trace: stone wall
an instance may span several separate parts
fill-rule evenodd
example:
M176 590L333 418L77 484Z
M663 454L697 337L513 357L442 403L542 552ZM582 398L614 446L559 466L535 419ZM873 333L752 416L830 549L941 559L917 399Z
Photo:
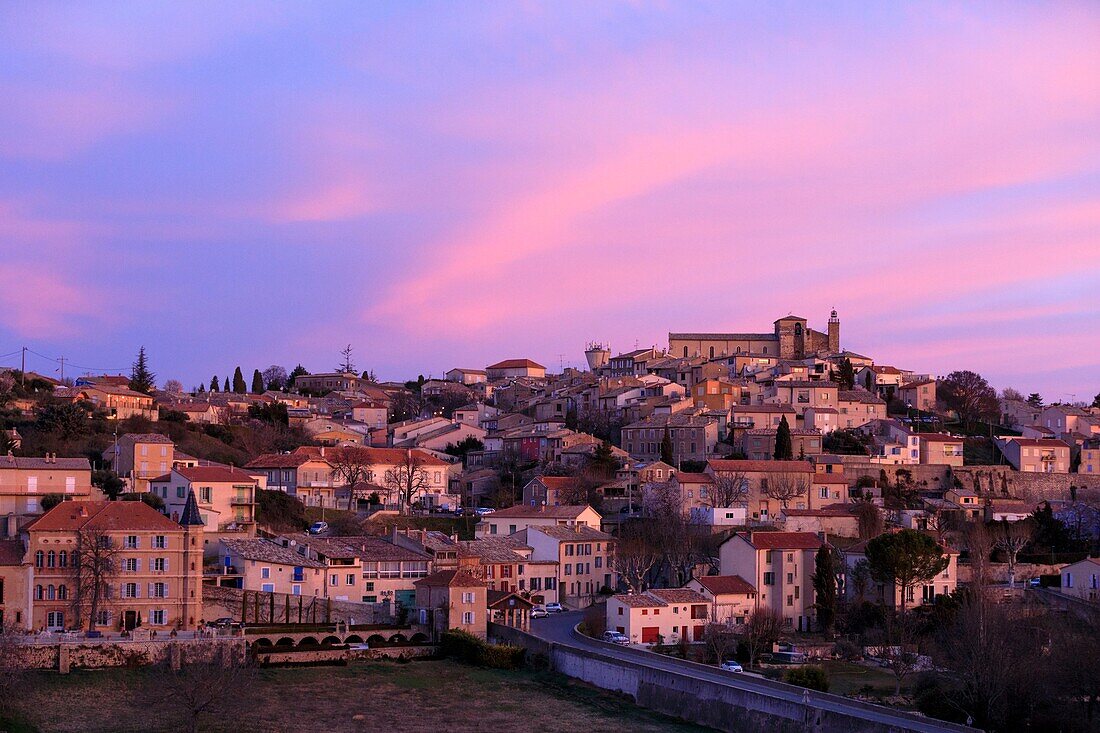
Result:
M244 658L247 649L243 638L228 638L216 640L179 640L82 643L28 644L20 649L21 658L26 668L59 671L65 674L72 669L96 669L116 667L139 667L172 661L172 664L215 661L225 648Z
M1009 466L968 466L954 469L954 475L964 488L976 490L984 496L1017 498L1036 504L1049 500L1070 499L1075 492L1079 500L1100 501L1100 475L1093 475L1073 473L1065 474L1055 474L1020 472Z
M255 601L259 598L259 613L264 623L273 621L269 618L272 605L270 597L274 596L275 623L284 623L288 600L291 608L291 623L295 623L299 600L306 608L304 622L309 624L315 617L308 612L309 604L316 604L316 623L328 623L345 622L357 624L385 624L393 622L393 616L388 612L389 604L374 604L330 600L321 598L259 593L250 591L248 615L250 624L257 611ZM245 592L239 589L205 585L203 589L203 607L204 619L208 621L224 617L241 620Z

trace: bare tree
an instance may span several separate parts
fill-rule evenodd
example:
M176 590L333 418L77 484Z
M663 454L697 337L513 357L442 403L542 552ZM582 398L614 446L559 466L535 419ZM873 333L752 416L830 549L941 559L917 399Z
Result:
M769 478L766 488L763 488L763 493L770 498L779 501L785 511L788 507L789 502L796 498L807 494L809 485L804 476L793 473L778 473Z
M962 535L964 545L967 550L971 569L971 587L981 594L988 583L990 571L990 556L994 546L994 540L986 524L979 520L967 524Z
M934 533L937 539L941 544L945 542L947 534L957 529L957 521L955 512L947 510L942 506L935 504L926 507L924 513L924 525L926 529Z
M285 389L288 385L288 373L284 367L277 365L271 365L262 372L262 378L266 389L271 390L280 390Z
M348 511L354 510L357 505L358 494L366 495L366 483L373 464L368 450L364 448L355 446L346 446L332 449L326 453L325 458L332 467L331 474L334 480L338 480L346 487L348 494Z
M859 536L861 540L869 540L881 534L884 528L882 513L876 505L868 501L862 501L857 503L856 508L856 512Z
M642 487L642 506L646 514L653 517L666 518L682 514L682 499L679 486L675 481L649 482Z
M611 562L612 568L616 571L631 593L640 593L647 588L650 571L661 561L662 554L659 542L660 538L653 536L651 521L632 521L622 527Z
M706 503L713 508L725 508L737 506L745 502L749 493L749 482L746 473L742 471L724 472L715 473L713 483L709 488Z
M996 523L993 532L994 546L1005 554L1009 569L1010 587L1015 585L1015 573L1018 554L1035 537L1035 527L1033 522L1029 519L1012 522L1005 520Z
M778 612L767 606L762 606L755 609L749 616L743 627L741 635L749 654L749 667L754 666L759 655L770 649L774 643L778 640L783 629L784 622L782 617Z
M237 719L250 708L250 691L255 681L255 670L248 662L242 649L233 642L212 642L215 646L190 646L180 650L181 658L180 669L174 670L166 663L150 671L144 692L152 708L157 710L160 720L176 721L180 729L189 733L198 733L221 721ZM189 655L201 653L212 655L204 659L188 659Z
M183 385L179 380L173 379L168 379L164 385L164 391L175 394L181 394L183 391Z
M709 660L718 665L730 658L737 648L738 638L733 627L726 623L709 623L704 630L703 640L706 648Z
M386 471L385 478L385 487L397 495L402 513L408 513L417 496L427 491L430 487L429 474L423 467L424 457L418 452L408 449L399 463Z
M82 624L87 619L87 629L92 632L96 629L100 610L111 596L111 590L118 573L118 556L121 550L107 531L94 528L83 528L77 532L76 547L72 555L71 564L74 587L71 598L71 607L75 618Z

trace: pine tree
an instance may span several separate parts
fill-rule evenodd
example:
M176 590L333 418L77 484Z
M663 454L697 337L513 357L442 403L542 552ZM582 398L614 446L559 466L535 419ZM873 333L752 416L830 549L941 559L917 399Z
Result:
M155 387L155 381L156 375L149 370L144 346L141 346L136 360L133 364L129 385L129 389L146 394L150 394Z
M1043 400L1042 396L1038 393L1031 393L1026 400L1028 404L1033 407L1041 409L1043 406Z
M827 638L831 638L834 628L838 604L838 584L837 579L842 567L835 550L829 544L823 544L818 550L815 557L815 571L812 577L816 598L815 607L817 611L817 619L820 626Z
M227 393L231 391L230 388L230 381L228 375L224 380L223 392Z
M855 375L854 368L849 358L845 357L841 362L836 377L840 389L846 390L850 390L854 389L855 379Z
M219 391L219 382L218 378L215 374L210 380L209 391L214 393Z
M264 382L261 373L258 369L255 369L252 379L251 392L254 394L262 394L264 391Z
M668 427L665 427L660 449L661 461L669 465L674 465L673 445L670 431Z
M289 389L295 385L295 380L301 376L309 375L309 372L300 363L289 373L287 381L286 388Z
M349 343L340 353L344 360L337 366L337 370L343 373L351 373L356 372L356 368L352 360L353 346Z
M241 368L238 366L235 370L233 377L233 392L239 394L243 394L247 392L247 386L243 377Z
M776 433L774 457L775 460L793 460L793 449L790 428L785 415L781 419Z
M205 385L204 385L200 383L195 391L199 394L205 394Z

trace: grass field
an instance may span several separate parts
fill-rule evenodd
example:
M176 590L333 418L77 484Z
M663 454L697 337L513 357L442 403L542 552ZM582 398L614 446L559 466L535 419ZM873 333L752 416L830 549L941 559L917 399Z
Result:
M527 671L509 672L476 668L449 661L432 660L409 663L372 662L343 667L262 670L247 690L244 711L232 719L211 721L202 731L324 731L334 733L358 731L496 731L522 728L584 733L635 731L700 732L706 730L638 708L628 700L553 674ZM178 720L165 709L149 703L147 670L113 670L75 673L68 676L43 675L35 679L25 707L33 712L29 720L44 732L166 732L180 729Z
M830 692L841 695L847 695L863 692L877 696L894 695L895 678L891 670L836 660L827 660L821 664L828 676ZM913 679L913 674L905 679L902 688L902 694L906 693ZM869 686L872 690L864 690Z

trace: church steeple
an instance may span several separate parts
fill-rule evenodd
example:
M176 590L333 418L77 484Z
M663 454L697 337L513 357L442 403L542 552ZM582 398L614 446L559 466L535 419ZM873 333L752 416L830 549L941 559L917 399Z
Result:
M188 496L181 516L179 522L180 525L185 527L192 526L203 526L204 523L200 515L195 494L193 489L189 489Z

